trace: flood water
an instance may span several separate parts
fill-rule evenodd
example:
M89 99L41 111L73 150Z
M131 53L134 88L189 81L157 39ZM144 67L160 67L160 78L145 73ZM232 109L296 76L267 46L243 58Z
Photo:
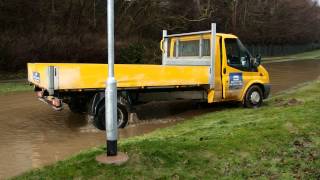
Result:
M33 93L19 93L15 94L0 95L0 179L2 179L16 175L31 169L40 167L63 159L79 152L105 143L105 133L97 130L88 123L86 116L71 113L67 108L61 112L56 112L46 105L37 100ZM180 122L185 119L197 115L222 109L219 107L212 107L204 109L196 109L192 103L180 102L172 103L152 103L138 107L138 117L132 117L138 122L120 131L120 138L125 138L144 134L160 128L167 127ZM318 61L300 61L266 64L264 65L269 71L272 83L272 93L274 94L304 82L316 79L320 76L320 60Z
M271 89L272 94L275 94L281 91L283 91L289 88L305 82L310 81L317 79L320 75L320 60L314 60L310 61L295 61L281 62L275 63L265 64L262 66L266 67L270 75L271 85L272 83L272 91Z

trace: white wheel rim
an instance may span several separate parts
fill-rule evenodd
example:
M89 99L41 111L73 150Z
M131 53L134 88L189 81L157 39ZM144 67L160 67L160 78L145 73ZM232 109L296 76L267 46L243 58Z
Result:
M261 98L259 92L255 91L253 92L252 93L250 97L251 102L254 104L258 104L260 102Z
M117 116L118 121L118 124L123 122L124 115L122 111L118 108L117 110L117 114L118 118Z

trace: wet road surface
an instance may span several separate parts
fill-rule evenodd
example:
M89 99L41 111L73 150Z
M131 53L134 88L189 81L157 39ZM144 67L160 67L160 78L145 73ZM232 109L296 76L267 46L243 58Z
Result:
M266 67L269 73L272 86L271 93L274 94L279 93L277 92L283 91L289 88L305 82L311 81L317 79L320 75L320 60L309 60L311 61L305 60L307 61L295 61L281 62L275 63L265 64L262 66Z
M71 113L67 108L61 112L56 112L46 105L37 100L33 92L13 94L0 95L0 179L16 175L33 168L37 168L66 158L83 150L93 147L101 145L105 143L105 133L97 130L90 124L85 116ZM219 106L202 109L196 109L192 102L176 102L168 104L169 103L152 103L138 107L138 118L132 119L140 119L137 124L128 127L120 131L120 138L130 137L144 134L155 130L161 128L170 126L190 117L201 114L214 111L221 109ZM269 71L272 83L272 93L274 94L304 82L313 80L320 76L320 60L318 61L300 61L266 64L264 65Z

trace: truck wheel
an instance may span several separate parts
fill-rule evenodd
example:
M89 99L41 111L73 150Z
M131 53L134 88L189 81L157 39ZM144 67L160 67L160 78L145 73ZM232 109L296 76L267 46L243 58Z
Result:
M262 91L260 87L256 85L253 85L248 89L243 102L244 107L251 108L257 108L261 106L263 101L263 95Z
M127 125L128 121L128 111L126 107L126 106L123 105L118 103L117 106L117 114L118 120L117 118L118 128L123 128ZM104 104L99 107L99 108L96 116L94 117L93 124L96 128L100 130L104 130L106 129L105 124L105 106Z

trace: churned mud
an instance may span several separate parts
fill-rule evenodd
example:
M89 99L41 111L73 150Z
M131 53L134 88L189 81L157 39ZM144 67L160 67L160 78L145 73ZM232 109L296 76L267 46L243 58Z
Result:
M294 98L290 98L292 99L275 99L276 105L277 106L285 106L283 107L289 106L293 106L302 104L303 102Z

